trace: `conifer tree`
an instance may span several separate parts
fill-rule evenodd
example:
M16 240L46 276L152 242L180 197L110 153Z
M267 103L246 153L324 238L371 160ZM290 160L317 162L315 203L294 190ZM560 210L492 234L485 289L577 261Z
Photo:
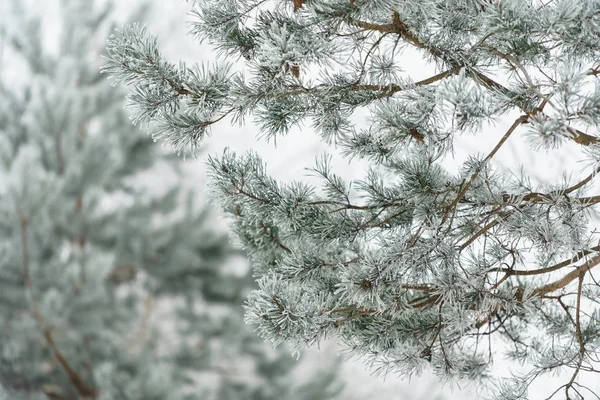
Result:
M600 0L204 0L193 2L192 33L224 55L226 62L209 65L173 64L160 55L156 38L140 25L131 25L110 36L105 70L115 82L130 86L129 100L134 122L147 123L152 136L179 151L195 151L209 131L253 117L262 136L272 140L306 123L343 156L363 160L371 165L364 179L348 182L332 169L329 157L318 158L313 172L323 180L320 187L304 182L278 182L269 176L259 153L239 155L229 151L209 159L216 196L231 216L236 237L250 255L260 287L247 298L246 321L257 325L260 335L273 343L289 342L299 349L333 336L353 355L363 356L376 370L410 376L429 366L443 379L465 379L488 384L495 399L541 398L541 393L527 393L536 377L568 371L545 396L572 399L599 397L579 379L598 370L600 336L599 286L595 267L600 264L597 224L593 212L600 200L594 179L600 167L600 83ZM588 166L581 176L534 184L526 172L508 170L497 163L497 153L517 136L526 136L532 153L578 145L578 159ZM481 143L490 139L490 130L501 121L509 123L484 155L472 154L456 171L448 166L456 136L470 134ZM507 356L514 373L506 381L492 365Z
M227 269L236 256L225 235L213 227L215 221L208 209L200 209L192 196L179 191L181 159L162 153L147 135L132 127L123 108L123 94L113 89L99 71L105 37L115 27L113 4L105 1L65 0L60 2L60 38L56 52L48 48L41 25L44 20L27 5L15 0L3 28L7 49L2 70L20 68L21 83L2 79L0 92L0 398L14 400L58 399L152 400L209 399L229 400L330 399L339 390L335 367L319 372L306 381L297 380L297 361L286 351L276 352L243 324L243 297L255 285L251 275ZM172 185L161 177L166 171L177 177ZM150 186L138 183L142 175L154 177Z

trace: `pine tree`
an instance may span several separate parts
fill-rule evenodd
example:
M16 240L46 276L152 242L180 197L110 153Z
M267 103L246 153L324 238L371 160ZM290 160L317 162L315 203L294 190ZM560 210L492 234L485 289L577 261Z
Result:
M192 34L215 47L228 62L211 65L175 65L161 56L156 39L139 25L131 25L110 36L105 70L115 82L130 86L129 100L134 122L147 123L153 137L181 152L194 152L210 130L222 121L241 122L253 116L263 137L274 140L306 122L342 156L370 164L364 179L348 182L332 169L330 157L320 157L312 171L323 180L321 187L304 182L278 182L269 176L259 153L238 155L230 151L209 159L216 196L231 217L236 237L250 255L260 287L247 300L246 317L267 341L292 343L298 350L333 336L353 355L363 356L376 370L410 376L429 366L443 379L465 379L487 384L497 399L541 398L527 390L536 377L567 370L570 374L547 394L551 397L581 398L595 395L578 377L598 371L600 338L600 286L594 276L600 257L595 210L600 197L591 190L600 167L600 83L600 0L305 0L205 0L193 2ZM588 166L581 177L533 184L528 173L508 170L498 163L497 154L512 138L526 136L532 153L578 145L577 158ZM509 121L496 143L484 155L471 154L457 171L449 166L456 137L468 133L484 143L499 121ZM491 365L506 355L514 374L506 381Z
M236 256L225 235L212 226L216 223L209 209L199 209L193 195L179 191L181 159L160 152L147 135L132 127L123 108L123 94L113 89L99 71L104 40L115 24L112 2L83 0L63 0L60 4L60 38L58 51L47 50L41 26L43 19L32 11L37 8L15 1L3 28L7 43L3 69L19 68L24 84L2 79L0 94L0 398L14 400L56 399L157 400L177 399L226 400L330 399L339 389L335 368L318 371L306 381L298 380L297 361L286 351L275 351L243 323L243 299L255 283L250 274L230 271ZM139 178L153 176L153 185L140 185ZM171 184L159 176L171 170Z

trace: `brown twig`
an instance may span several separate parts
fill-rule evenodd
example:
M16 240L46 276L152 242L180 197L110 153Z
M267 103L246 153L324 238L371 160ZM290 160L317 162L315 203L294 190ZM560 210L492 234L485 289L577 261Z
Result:
M600 254L593 257L581 266L575 269L558 280L549 284L541 286L537 288L532 291L532 296L539 297L563 288L573 281L586 273L594 267L600 264Z
M317 96L320 90L334 89L341 90L347 89L352 92L361 91L374 91L381 92L381 97L388 97L398 92L406 90L406 87L395 84L380 85L362 84L353 84L346 86L338 86L325 84L322 84L307 88L302 87L298 89L294 90L276 93L273 97L277 98L290 96L311 94L312 91L317 91ZM458 72L459 68L454 68L442 72L407 86L408 87L414 86L417 87L425 86L439 81Z
M569 394L569 390L572 386L582 367L582 366L586 351L581 330L581 323L580 319L581 309L581 301L583 281L584 276L587 271L586 271L579 275L579 280L577 294L575 316L575 322L576 336L579 346L579 356L577 364L573 373L569 381L565 386L565 391L568 400L570 398Z
M43 332L44 337L54 356L67 375L68 379L75 388L79 396L83 398L90 398L95 399L99 395L98 390L87 385L81 377L70 365L64 356L59 350L54 341L49 328L45 328Z
M488 231L495 226L499 224L500 220L494 220L485 225L485 226L473 235L465 242L461 245L459 247L459 252L463 251L466 248L472 243L479 237L484 234Z
M363 311L362 311L355 314L351 314L347 317L341 320L335 322L334 325L337 328L341 326L344 323L357 318L361 316L371 314L371 312L367 310Z
M593 252L600 251L600 246L596 246L589 249L583 250L577 253L572 257L563 261L548 267L532 270L518 270L503 268L494 268L487 271L488 273L495 272L502 272L507 273L511 275L518 276L524 276L539 275L549 273L568 266L578 261L583 257Z
M597 167L593 172L584 179L576 184L568 188L564 191L564 194L568 194L573 192L579 189L584 186L592 180L600 171L600 167Z
M88 386L78 373L71 367L67 360L58 348L52 337L50 328L46 326L45 322L33 295L33 285L30 272L29 263L29 258L27 234L28 222L26 218L21 217L21 236L22 258L23 269L25 281L25 288L29 295L33 314L35 319L42 329L44 339L51 350L53 355L66 374L69 380L81 398L88 398L95 399L99 394L96 388Z
M468 181L465 183L453 202L447 207L447 210L440 224L441 226L446 221L449 215L450 211L454 210L459 202L466 193L481 171L483 167L497 152L516 129L516 128L528 120L527 115L522 115L514 121L510 128L506 132L489 154L482 160L480 165L474 172Z

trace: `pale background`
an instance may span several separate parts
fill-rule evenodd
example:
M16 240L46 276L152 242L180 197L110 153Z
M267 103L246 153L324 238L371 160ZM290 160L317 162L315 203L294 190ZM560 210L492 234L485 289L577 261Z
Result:
M257 131L250 123L241 128L224 123L214 128L212 136L205 140L206 151L199 158L186 161L187 186L203 193L206 185L205 155L221 153L226 146L240 153L253 148L263 157L272 176L285 181L302 179L307 180L305 168L314 166L314 157L328 150L334 154L334 149L321 142L309 128L297 129L287 136L277 140L277 145L256 139ZM435 377L429 374L408 381L393 375L384 378L371 376L360 360L347 360L343 362L342 375L346 388L341 398L345 400L403 400L480 399L475 387L442 386ZM189 62L215 61L215 54L206 46L200 46L187 32L188 11L192 3L183 0L153 0L154 11L147 23L150 32L158 36L163 54L173 61L183 60ZM522 136L513 135L495 158L499 164L516 172L521 165L536 182L555 181L564 174L571 175L574 180L583 176L580 149L572 145L563 146L559 151L533 153ZM467 154L487 154L514 119L514 115L476 136L458 137L455 146L455 158L447 160L448 167L457 167ZM339 157L334 157L334 168L337 173L349 179L362 177L365 171L365 165L358 162L349 163ZM302 356L307 359L306 368L318 364L321 357L329 359L337 355L338 349L334 343L323 343L320 349L311 349ZM48 33L50 47L55 29L54 25L57 0L45 0L37 3L44 16L44 27ZM544 387L557 388L558 377L548 377L537 381L530 390L530 399L543 399ZM415 71L414 79L425 78L429 72L414 57L414 65L403 65L403 69L408 72ZM125 11L139 4L140 0L121 0L117 6ZM596 382L593 377L582 377L581 382L600 391L600 382ZM495 367L500 373L507 374L506 363L497 358ZM2 70L2 74L6 74L15 79L20 79L18 71ZM150 175L150 179L160 191L160 179ZM227 221L222 216L218 221L225 229ZM207 198L201 194L199 201L206 202Z

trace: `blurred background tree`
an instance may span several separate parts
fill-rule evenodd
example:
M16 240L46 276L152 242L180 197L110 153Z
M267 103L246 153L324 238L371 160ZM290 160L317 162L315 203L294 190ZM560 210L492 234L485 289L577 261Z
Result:
M194 195L180 191L182 160L162 152L147 135L133 128L123 110L123 93L110 87L98 71L104 41L114 24L113 3L87 0L61 0L57 48L48 50L47 41L40 16L28 2L12 1L4 11L3 37L6 48L1 72L6 76L6 66L16 67L26 83L5 78L0 81L0 327L0 399L220 399L282 399L313 400L334 398L340 389L336 366L322 362L323 371L301 371L287 350L275 351L244 325L241 304L254 282L240 254L231 248L226 237L218 231L210 210L197 206ZM135 20L143 10L129 18Z

